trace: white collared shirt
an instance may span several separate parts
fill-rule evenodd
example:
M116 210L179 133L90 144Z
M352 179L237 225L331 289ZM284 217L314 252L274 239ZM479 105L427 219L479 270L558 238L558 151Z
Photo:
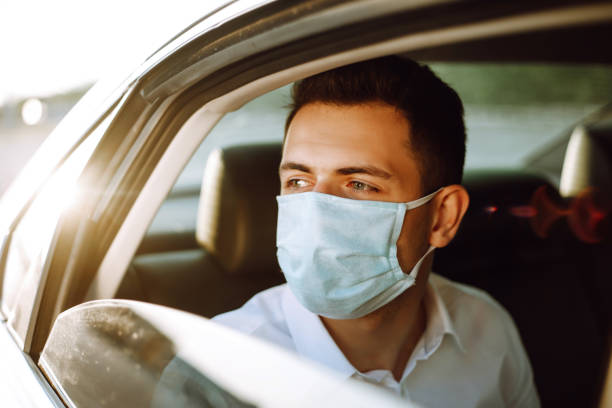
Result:
M361 373L352 366L327 331L318 316L305 309L297 300L286 284L271 288L256 295L241 308L215 317L215 321L274 343L324 365L346 377L368 382L384 387L411 401L430 407L539 407L539 401L533 381L531 367L516 328L509 314L487 294L477 289L450 281L432 273L429 281L424 300L427 319L426 328L408 361L400 382L396 381L389 370L377 370Z

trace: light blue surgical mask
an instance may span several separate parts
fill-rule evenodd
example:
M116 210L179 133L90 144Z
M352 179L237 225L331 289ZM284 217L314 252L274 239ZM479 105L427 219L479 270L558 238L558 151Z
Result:
M279 207L277 230L277 258L290 288L302 305L313 313L335 319L349 319L362 317L390 302L415 283L417 274L424 259L435 247L430 247L408 274L404 273L399 264L396 244L402 228L405 212L425 204L437 194L439 190L422 198L406 203L356 200L314 192L291 194L276 197Z

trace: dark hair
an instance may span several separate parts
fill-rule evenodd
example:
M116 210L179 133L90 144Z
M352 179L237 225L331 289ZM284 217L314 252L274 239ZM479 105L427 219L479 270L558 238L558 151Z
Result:
M431 192L442 186L461 183L465 154L465 128L463 120L463 105L457 93L439 78L426 66L411 60L393 56L389 56L344 66L306 78L294 84L292 90L292 102L285 126L285 134L297 112L305 105L317 102L340 105L353 105L381 101L398 109L408 120L411 132L407 142L408 151L412 152L418 164L423 192Z

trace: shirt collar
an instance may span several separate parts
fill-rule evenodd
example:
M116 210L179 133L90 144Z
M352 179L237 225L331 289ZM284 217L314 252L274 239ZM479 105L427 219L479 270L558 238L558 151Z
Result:
M299 355L315 361L333 369L344 377L348 378L354 374L356 370L346 358L326 329L319 317L319 316L309 311L301 305L287 285L282 300L282 306L290 334Z
M347 378L358 372L346 358L326 329L319 317L302 306L287 285L283 295L282 305L289 331L296 348L298 354L331 368ZM454 338L459 349L465 354L465 350L444 302L436 286L435 278L429 280L424 298L424 302L427 319L426 328L421 340L417 344L414 355L419 360L427 359L440 345L445 335L448 334Z
M428 357L438 347L441 342L444 335L448 334L452 336L460 350L465 353L464 347L443 299L440 294L436 284L437 280L437 276L432 274L427 285L426 292L424 298L425 308L427 316L427 326L424 334L425 346L425 351Z

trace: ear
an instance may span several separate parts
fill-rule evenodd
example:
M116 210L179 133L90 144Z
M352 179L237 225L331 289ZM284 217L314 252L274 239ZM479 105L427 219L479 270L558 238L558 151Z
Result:
M454 237L458 229L462 219L469 205L469 195L463 186L459 185L451 185L445 187L438 193L434 199L433 214L432 218L433 222L429 241L431 245L440 248L446 246Z

